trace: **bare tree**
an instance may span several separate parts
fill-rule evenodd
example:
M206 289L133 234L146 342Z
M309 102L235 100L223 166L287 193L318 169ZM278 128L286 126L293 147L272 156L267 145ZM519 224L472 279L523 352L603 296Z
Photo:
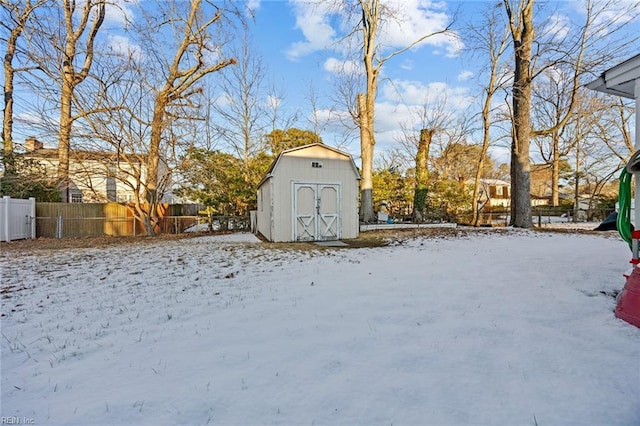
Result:
M623 164L627 163L631 154L635 151L631 130L632 122L635 112L634 107L629 101L619 97L613 97L595 94L591 101L591 105L590 110L595 118L594 122L593 137L605 145L614 156Z
M311 125L313 133L319 134L323 131L326 126L326 121L321 120L319 116L318 97L317 89L316 88L312 81L307 83L307 93L305 98L308 101L311 108L311 115L308 120Z
M200 127L193 124L207 118L200 107L204 91L202 87L207 76L235 63L234 59L226 58L222 50L225 39L213 39L214 29L225 35L226 11L212 4L203 5L200 0L192 0L185 16L182 2L164 2L157 9L141 11L140 17L132 26L129 34L133 50L100 57L92 74L94 85L77 91L78 105L91 105L92 113L83 115L87 140L92 140L96 149L113 153L110 161L103 164L104 174L128 189L128 205L136 218L142 222L148 236L157 235L163 198L171 182L172 172L178 158L193 142Z
M553 206L559 206L559 187L560 165L561 160L573 150L576 139L572 137L569 127L570 122L566 118L572 117L575 121L575 116L569 115L564 116L567 105L566 90L566 74L557 69L543 75L544 84L536 84L533 91L535 101L533 108L533 112L537 126L550 129L549 133L542 135L536 135L533 139L544 162L551 167L551 193ZM560 120L564 121L562 126L555 126Z
M18 40L25 30L27 22L32 15L36 8L42 5L46 0L40 0L33 2L30 0L25 0L24 3L15 1L1 0L0 3L4 18L0 21L0 26L4 30L8 32L7 36L2 38L6 45L4 56L4 101L2 138L3 142L3 161L5 169L5 178L10 177L13 173L13 163L12 159L13 151L13 135L14 95L14 80L16 73L30 69L32 67L15 67L13 63L15 57L17 53L17 47Z
M533 77L532 68L532 53L534 38L533 15L533 0L521 0L514 9L512 1L504 0L504 4L509 22L510 33L513 44L515 69L513 83L512 106L513 121L512 126L511 165L511 225L517 227L528 228L532 227L530 192L530 159L531 117L531 86Z
M81 5L74 0L63 0L62 4L65 30L62 51L60 114L60 126L58 138L58 170L57 177L61 186L61 193L63 202L69 202L69 156L71 144L72 128L74 120L72 107L75 89L87 78L94 58L94 46L98 32L104 21L106 6L106 0L87 0ZM76 63L80 58L80 51L84 56L80 69L76 68Z
M389 52L381 45L380 40L385 25L392 21L401 22L403 18L397 9L379 0L359 0L356 2L340 3L340 7L352 18L357 16L358 23L352 29L346 39L351 42L355 36L358 42L358 52L363 68L364 83L355 85L344 84L338 89L343 97L353 92L353 87L362 87L363 91L350 98L356 102L347 101L347 107L355 124L359 128L361 155L361 180L360 219L365 222L370 222L375 220L373 204L373 169L375 138L374 120L375 116L375 103L380 74L383 67L386 62L421 43L428 38L451 33L451 21L445 28L420 36L405 46ZM356 73L344 73L352 77Z
M469 37L468 41L471 45L470 54L480 53L487 56L486 75L487 80L484 84L483 91L483 101L481 114L482 118L482 147L480 155L477 161L477 168L474 180L472 203L472 225L478 226L480 204L478 202L482 175L490 143L490 133L493 120L492 115L492 105L496 92L505 85L506 76L502 68L502 58L507 48L509 35L509 30L500 22L497 8L493 8L483 12L483 19L477 24L472 24L468 29L467 33Z
M287 94L285 89L273 83L268 84L266 93L267 97L267 101L263 108L263 111L267 120L268 118L270 133L278 129L289 129L296 126L299 119L299 113L297 110L289 111L285 108Z
M531 227L530 184L530 163L529 152L531 137L551 137L551 150L553 169L553 178L556 194L561 151L558 145L562 128L575 118L579 102L580 87L589 70L625 51L639 39L637 35L623 31L632 21L628 18L636 14L637 2L596 1L588 0L584 1L585 19L581 27L558 31L552 26L546 28L544 36L535 36L533 18L533 0L504 0L514 48L515 63L512 99L513 110L512 149L512 190L511 221L514 226ZM547 99L556 103L556 110L545 125L532 129L532 91L534 79L559 72L564 75L558 79L562 82L561 95Z
M198 84L203 77L236 63L236 59L223 57L218 45L212 48L209 29L213 26L220 24L223 18L223 10L214 4L207 2L209 8L205 11L201 0L191 0L187 14L178 13L178 9L169 10L171 19L167 22L182 32L172 59L166 63L167 67L164 71L164 79L154 96L153 114L150 126L150 138L146 164L147 173L146 196L148 207L144 215L144 224L148 235L155 235L155 227L158 219L157 206L162 198L162 187L159 178L159 167L162 155L161 145L163 141L172 144L171 129L171 121L176 118L175 113L179 109L193 107L192 98L202 92ZM151 40L152 34L149 32L147 40Z
M265 77L265 67L260 56L252 50L250 36L246 28L239 37L239 42L232 50L232 54L238 61L237 66L231 67L220 73L217 87L220 91L220 97L213 104L214 111L222 120L217 120L216 129L220 137L236 156L241 159L246 171L252 156L254 156L260 148L259 139L267 126L265 122L265 101L261 102L266 96L264 91Z
M620 32L630 23L625 17L634 13L633 5L625 5L618 2L597 2L590 0L584 0L585 21L561 36L554 35L546 39L539 37L538 43L554 47L543 49L551 51L541 62L534 75L536 82L533 87L533 109L534 129L532 135L538 143L541 153L552 169L551 187L552 191L552 202L555 207L559 204L559 180L560 162L573 148L572 144L562 143L562 139L576 141L572 134L563 129L573 121L593 122L587 116L593 115L594 111L582 98L595 95L586 92L582 87L586 77L591 78L588 71L605 64L626 50L635 40ZM608 42L602 43L604 37Z

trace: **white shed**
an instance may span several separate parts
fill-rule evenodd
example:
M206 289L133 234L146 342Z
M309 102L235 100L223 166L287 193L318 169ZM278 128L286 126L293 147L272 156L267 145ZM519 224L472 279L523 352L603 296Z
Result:
M274 242L305 241L323 241L356 238L359 232L358 207L359 181L360 176L351 156L339 150L320 143L316 143L285 150L273 162L258 187L257 214L257 230L267 239Z

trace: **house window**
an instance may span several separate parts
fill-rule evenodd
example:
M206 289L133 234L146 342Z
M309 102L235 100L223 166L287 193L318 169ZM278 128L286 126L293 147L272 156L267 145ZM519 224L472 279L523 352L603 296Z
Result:
M502 196L503 194L503 187L501 186L497 186L496 189L496 195L498 196Z
M82 203L83 199L83 197L81 193L72 193L71 196L70 202L73 203Z

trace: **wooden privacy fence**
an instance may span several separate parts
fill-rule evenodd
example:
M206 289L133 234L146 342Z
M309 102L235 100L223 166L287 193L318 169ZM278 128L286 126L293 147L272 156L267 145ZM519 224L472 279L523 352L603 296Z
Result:
M10 241L20 239L36 238L36 225L35 221L36 211L36 205L35 198L23 199L14 199L8 196L5 196L0 199L0 241Z
M144 225L134 218L131 210L124 205L116 203L99 204L95 203L36 203L36 236L41 237L61 238L70 237L123 236L138 236L145 235ZM162 233L180 233L204 221L204 219L198 217L197 213L201 206L195 205L172 205L164 204L159 207L160 220L156 231Z

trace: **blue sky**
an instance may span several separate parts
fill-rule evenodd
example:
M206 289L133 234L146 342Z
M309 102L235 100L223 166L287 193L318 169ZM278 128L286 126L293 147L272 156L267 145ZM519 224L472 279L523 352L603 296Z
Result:
M479 108L475 106L480 100L480 74L481 60L468 52L463 33L455 30L453 37L430 38L418 46L388 61L383 68L376 108L377 152L386 151L398 146L397 140L401 135L401 125L416 126L415 110L443 98L455 114L473 115ZM341 25L339 19L322 7L312 7L307 1L251 1L255 16L255 24L252 28L256 50L262 55L275 82L284 85L287 104L299 107L304 112L308 113L308 102L304 98L311 80L321 96L320 103L328 108L335 90L331 83L335 67L346 61L338 41L349 26ZM468 1L389 0L385 3L401 7L404 13L401 26L387 28L387 34L380 35L380 41L387 46L386 53L406 46L423 34L438 31L447 25L456 12L455 29L479 19L481 12L487 8L498 6L504 18L504 8L501 1L472 0ZM546 37L557 37L575 30L585 20L584 1L537 2L536 33ZM508 162L508 140L490 150L498 162ZM322 135L326 143L341 144L340 137L328 131ZM638 17L624 17L632 22L629 31L640 31ZM354 155L358 155L359 147L356 140L345 147ZM506 60L510 61L511 53L507 53ZM617 2L628 5L629 1Z
M311 84L318 95L318 114L326 120L321 135L326 143L346 149L357 157L359 153L357 134L350 142L345 140L335 119L337 114L345 114L332 100L335 96L334 78L336 69L344 65L354 67L362 66L357 62L351 63L340 40L352 25L346 24L335 11L327 9L328 0L318 2L314 7L311 2L288 0L250 0L236 3L252 10L256 19L250 25L253 48L261 57L267 71L266 79L284 93L283 107L291 112L296 111L300 117L295 127L310 129L311 108L308 95ZM449 109L453 110L455 115L473 115L479 103L481 58L469 54L463 33L454 30L453 35L429 38L419 45L389 60L383 68L376 105L377 153L398 147L398 139L402 134L401 126L416 128L416 112L427 103L433 103L445 98ZM402 14L401 24L387 26L378 40L385 46L384 54L403 48L421 36L443 29L457 12L455 29L477 20L484 9L498 6L504 16L504 8L499 0L443 1L417 0L385 0L386 4L399 8ZM572 30L584 20L584 1L571 0L555 2L535 2L541 10L537 14L537 34L552 37ZM139 51L140 47L135 45L121 29L123 24L122 11L135 21L137 7L147 7L155 3L149 0L116 0L121 9L110 8L104 27L103 38L115 49ZM508 161L508 141L493 147L491 152L498 162ZM638 16L627 17L632 23L628 31L640 32ZM30 135L16 125L16 139ZM629 5L631 0L623 0L616 3Z
M284 1L262 1L255 10L254 41L255 49L263 56L275 82L284 86L287 103L299 106L303 112L310 107L304 97L311 81L317 90L320 104L328 108L335 90L331 83L335 69L346 61L338 41L344 31L335 17L322 16L322 9L312 8L309 4ZM449 101L460 106L470 101L471 92L467 83L473 72L465 68L460 55L461 40L439 37L389 60L383 69L378 100L378 146L382 149L391 148L400 126L398 120L406 120L404 108L398 106L398 102L422 103L426 92L430 97L447 92ZM403 21L403 28L390 29L396 34L380 39L390 46L386 52L399 49L415 40L424 32L428 33L443 29L450 21L450 4L419 1L405 1L406 13L413 18ZM486 2L465 2L465 13L472 14ZM330 134L323 134L326 143L342 143ZM357 155L358 144L351 144L347 148Z

